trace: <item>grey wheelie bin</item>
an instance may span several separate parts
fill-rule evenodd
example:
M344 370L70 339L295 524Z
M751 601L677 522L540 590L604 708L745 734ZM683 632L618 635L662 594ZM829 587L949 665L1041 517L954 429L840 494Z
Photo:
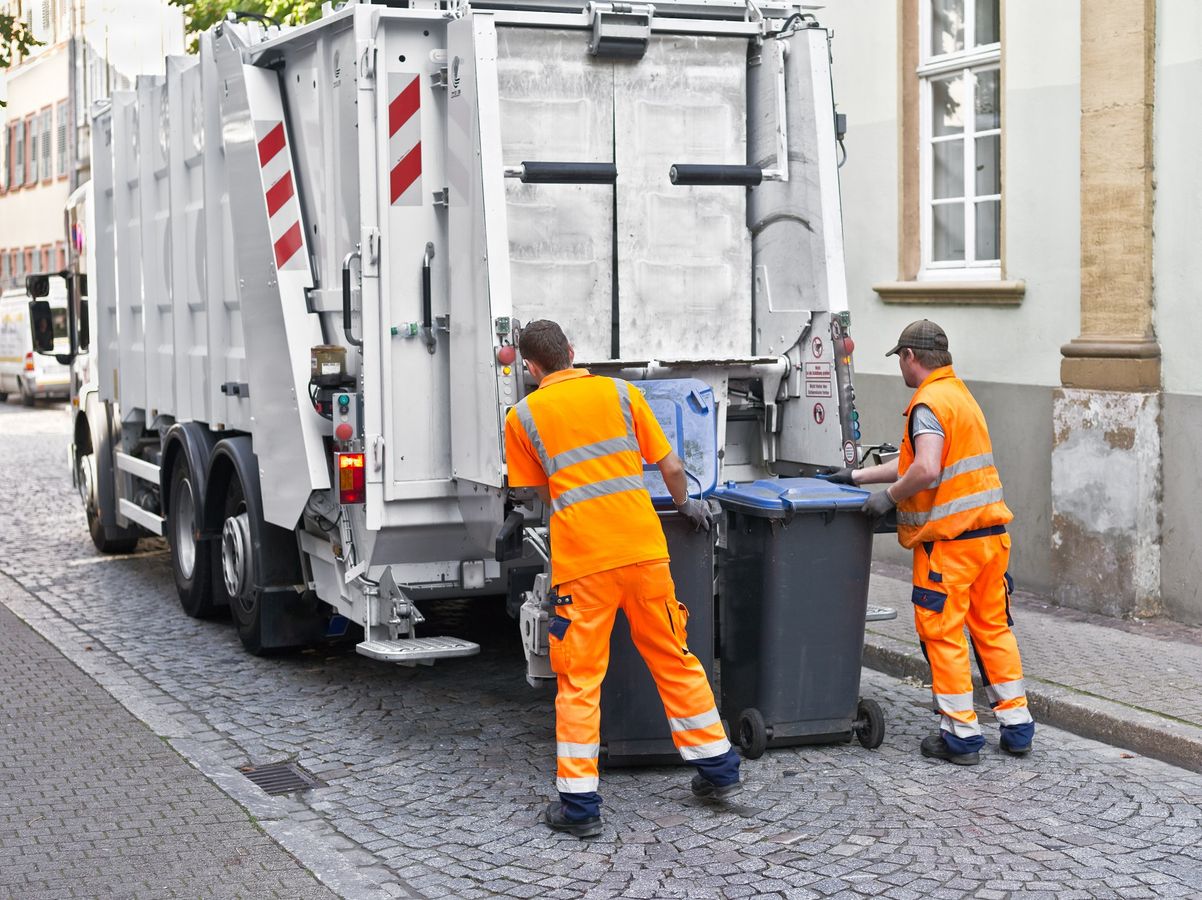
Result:
M624 613L618 612L611 640L609 669L602 687L601 716L601 764L612 767L683 762L673 744L664 708L653 678L634 645ZM672 509L671 497L656 467L647 466L643 475L665 533L677 599L688 607L687 644L714 683L714 534L695 530L691 524ZM698 379L668 379L633 383L643 391L649 405L688 472L691 496L709 497L717 486L717 417L712 388Z
M867 748L879 747L885 731L881 707L859 695L873 527L861 508L868 492L811 478L783 478L728 485L714 494L726 512L725 548L719 552L719 613L721 672L721 710L745 756L756 759L768 747L847 741L854 735Z

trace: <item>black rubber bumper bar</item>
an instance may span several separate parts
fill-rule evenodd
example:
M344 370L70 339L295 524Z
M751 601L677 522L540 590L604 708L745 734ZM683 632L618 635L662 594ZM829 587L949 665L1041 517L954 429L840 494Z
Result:
M522 162L521 166L522 172L519 177L521 182L531 184L614 184L617 177L616 164L610 163L559 162Z
M669 175L672 185L717 185L750 187L760 185L763 179L763 171L760 167L747 165L679 164L673 164L670 169Z

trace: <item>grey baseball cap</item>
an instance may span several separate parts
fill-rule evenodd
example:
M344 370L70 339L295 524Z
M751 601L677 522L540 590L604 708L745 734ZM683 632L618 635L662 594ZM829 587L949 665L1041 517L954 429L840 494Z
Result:
M885 356L897 354L902 348L938 350L948 350L948 340L946 334L941 327L927 319L923 319L911 323L904 328L897 343Z

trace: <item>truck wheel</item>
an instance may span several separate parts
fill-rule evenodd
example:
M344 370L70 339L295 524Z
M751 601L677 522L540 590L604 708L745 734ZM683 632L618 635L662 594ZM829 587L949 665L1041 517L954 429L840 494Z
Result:
M9 396L8 392L4 392L0 391L0 403L7 402Z
M254 563L254 552L250 529L249 514L242 486L236 476L231 478L225 505L222 531L220 560L223 585L240 640L248 652L257 655L263 652L260 596L255 586Z
M97 500L96 487L98 474L96 458L93 453L77 456L77 482L84 501L87 521L90 535L97 550L106 554L117 554L128 553L134 550L138 541L138 534L135 528L122 528L118 526L105 526L102 522Z
M19 380L21 403L26 407L35 407L36 397L32 389L27 386L24 380Z
M173 469L170 490L170 506L166 531L170 548L171 565L181 605L186 614L194 618L210 618L222 608L215 600L212 588L213 563L211 541L197 541L196 500L194 482L186 457L181 454Z

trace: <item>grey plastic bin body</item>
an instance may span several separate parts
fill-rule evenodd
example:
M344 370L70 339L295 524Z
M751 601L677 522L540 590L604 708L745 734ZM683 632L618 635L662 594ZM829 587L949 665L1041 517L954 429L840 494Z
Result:
M609 668L602 686L601 713L602 764L610 767L683 762L674 746L663 705L650 672L634 645L625 615L619 610L611 638ZM714 562L713 535L704 531L697 532L689 522L675 512L660 512L660 521L665 533L671 559L670 566L678 600L688 608L687 645L702 664L713 686L714 634L713 596Z
M873 527L860 509L867 492L812 478L770 480L720 489L715 496L726 511L727 536L719 560L721 675L721 712L738 737L742 714L757 709L767 728L767 747L846 740L856 731Z

